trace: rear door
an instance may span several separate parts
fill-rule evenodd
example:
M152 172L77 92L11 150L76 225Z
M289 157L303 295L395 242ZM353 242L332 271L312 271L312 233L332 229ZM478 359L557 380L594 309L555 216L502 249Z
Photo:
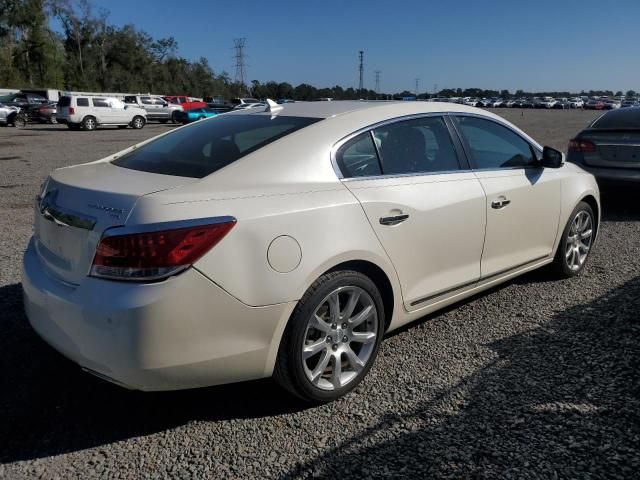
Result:
M110 104L107 98L97 97L91 97L91 101L93 108L91 113L95 116L99 124L110 124L117 123L115 116L115 112L113 112Z
M390 258L399 276L405 308L414 310L439 300L442 296L476 282L480 276L480 266L485 224L485 196L479 181L469 169L452 139L448 125L442 116L430 115L391 123L361 134L345 142L336 153L336 161L345 178L344 183L360 202L377 236Z
M486 194L486 235L482 257L481 273L483 278L490 277L544 258L552 254L558 229L561 199L561 182L559 170L541 167L533 146L518 133L500 122L488 118L470 115L456 115L456 126L461 136L472 167Z

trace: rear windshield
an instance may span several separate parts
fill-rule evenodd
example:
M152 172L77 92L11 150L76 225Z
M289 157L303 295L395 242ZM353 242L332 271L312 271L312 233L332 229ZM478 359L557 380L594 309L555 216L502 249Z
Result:
M61 107L67 107L71 105L71 97L66 96L62 96L57 104Z
M614 110L606 113L594 121L590 128L608 130L624 130L629 129L636 130L640 130L640 108L629 107L624 109Z
M114 165L135 170L167 175L202 178L222 168L272 142L320 120L316 118L279 116L272 118L268 115L244 114L246 115L223 115L183 128L149 143L112 162Z

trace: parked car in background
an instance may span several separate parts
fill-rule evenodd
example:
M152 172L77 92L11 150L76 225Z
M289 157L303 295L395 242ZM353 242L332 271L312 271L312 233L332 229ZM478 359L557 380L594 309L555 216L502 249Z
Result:
M39 106L35 106L29 110L29 115L30 119L34 121L42 123L57 124L57 103L52 102Z
M40 337L88 371L124 387L145 390L177 390L274 376L281 386L310 403L331 402L354 389L371 368L385 333L541 266L549 265L558 277L573 277L583 270L596 239L601 214L596 179L575 165L565 164L562 152L542 146L511 123L485 110L438 102L353 102L304 102L282 105L271 102L265 111L241 110L180 128L100 160L54 171L39 192L33 235L24 255L22 282L26 315Z
M585 104L584 100L583 99L578 97L573 97L575 98L571 98L569 102L571 108L583 108Z
M15 117L19 111L19 107L12 106L8 106L0 103L0 125L4 125L4 126L13 124Z
M512 108L517 106L518 102L518 100L516 99L510 99L505 102L504 101L504 106L508 108Z
M640 106L608 111L594 121L569 142L567 161L577 164L594 175L600 184L605 186L631 184L637 188L640 184Z
M505 106L505 100L501 98L498 98L494 100L492 104L492 107L496 108L500 108Z
M479 98L475 97L471 97L464 100L464 105L468 106L472 106L475 107L479 104L480 100Z
M552 108L555 109L569 109L571 108L569 99L567 98L558 98Z
M617 109L621 108L621 102L617 100L613 99L607 99L603 100L604 105L603 108L605 110L610 110Z
M183 111L176 113L176 120L181 123L185 124L200 120L217 116L220 113L215 110L207 107L208 108L197 108Z
M230 103L235 107L243 105L248 105L253 104L264 103L259 100L258 99L245 97L246 98L235 98L231 99Z
M62 96L58 104L58 122L66 124L69 129L90 131L94 130L99 126L117 126L122 129L130 126L135 129L143 128L146 123L146 110L135 106L128 106L120 100L113 97L69 96Z
M602 100L596 99L591 99L584 103L583 108L589 110L604 110L605 108L605 104Z
M256 103L248 103L236 105L233 109L234 110L242 110L260 108L264 108L268 105L265 103L260 102Z
M627 99L621 102L621 108L636 107L640 106L640 102L638 100L632 99Z
M207 103L203 101L198 100L194 100L190 97L186 96L164 96L163 99L169 103L179 105L185 110L196 108L202 108L207 107Z
M0 102L8 106L13 106L28 110L32 108L51 103L48 99L40 95L33 93L18 93L0 97Z
M174 123L179 123L176 112L183 111L183 105L170 103L160 96L144 95L134 95L132 96L125 96L124 101L127 106L134 105L145 110L146 111L147 121L155 120L164 123L171 121Z
M550 109L554 108L557 102L557 100L551 97L544 97L538 101L536 106L539 108L543 108Z

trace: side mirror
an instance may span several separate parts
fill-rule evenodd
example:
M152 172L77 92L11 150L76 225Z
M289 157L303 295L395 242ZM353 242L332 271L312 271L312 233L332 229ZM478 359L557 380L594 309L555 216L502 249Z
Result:
M543 167L550 168L560 168L565 162L565 155L561 152L551 147L545 146L543 149L543 153L541 163Z

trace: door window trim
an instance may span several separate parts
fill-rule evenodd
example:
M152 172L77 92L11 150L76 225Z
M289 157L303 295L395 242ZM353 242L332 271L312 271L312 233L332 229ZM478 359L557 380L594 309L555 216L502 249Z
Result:
M459 173L467 173L471 171L466 152L460 150L457 137L457 131L453 130L452 122L447 118L449 112L432 112L428 113L413 114L396 117L375 123L359 129L344 137L333 145L330 154L331 162L335 173L341 181L357 181L396 178L422 176L428 176ZM368 131L370 134L375 147L379 163L382 170L383 164L383 160L381 156L375 140L373 131L377 128L396 123L430 117L441 117L447 129L458 160L459 170L452 170L432 172L418 172L399 174L384 174L371 176L349 177L345 177L338 164L337 155L342 146L354 138Z
M452 126L461 145L464 150L466 158L472 171L480 172L491 171L526 170L536 170L542 168L542 165L530 165L507 167L478 168L471 152L471 148L466 138L462 133L458 121L459 117L473 117L492 122L506 129L524 141L529 147L533 156L540 162L543 151L529 139L525 137L520 133L515 130L509 125L499 120L482 115L469 112L448 112Z

